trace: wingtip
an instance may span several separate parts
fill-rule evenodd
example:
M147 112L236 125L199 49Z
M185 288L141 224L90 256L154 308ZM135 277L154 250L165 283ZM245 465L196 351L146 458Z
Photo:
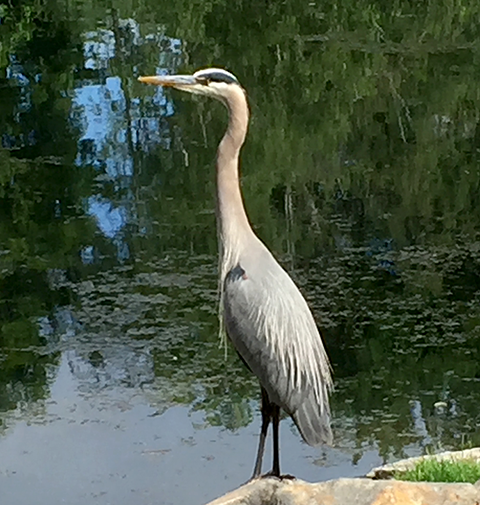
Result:
M309 445L314 446L324 445L333 446L333 434L330 421L330 412L327 405L321 406L314 401L308 399L291 415L304 441Z

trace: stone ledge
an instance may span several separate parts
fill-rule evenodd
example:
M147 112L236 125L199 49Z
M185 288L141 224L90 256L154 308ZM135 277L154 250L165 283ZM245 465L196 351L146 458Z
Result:
M253 481L209 503L208 505L480 505L480 485L464 484L424 483L418 483L390 480L386 481L363 478L344 478L313 484L298 480L280 480L273 478L266 478Z

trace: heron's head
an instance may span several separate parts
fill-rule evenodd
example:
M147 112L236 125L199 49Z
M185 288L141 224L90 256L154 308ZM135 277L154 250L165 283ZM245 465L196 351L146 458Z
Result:
M206 95L223 101L227 101L233 90L238 91L243 91L236 77L226 70L217 68L208 68L199 70L192 75L169 75L147 76L137 78L140 82L174 88L194 94Z

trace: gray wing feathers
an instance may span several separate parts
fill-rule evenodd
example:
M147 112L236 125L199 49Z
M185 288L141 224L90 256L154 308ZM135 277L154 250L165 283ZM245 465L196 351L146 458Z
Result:
M330 425L330 414L328 405L318 405L313 395L309 395L292 415L292 417L304 440L307 444L314 446L321 444L332 444L333 437Z
M332 440L329 421L328 393L332 385L329 363L321 338L310 310L305 300L294 283L266 248L255 261L240 258L240 265L245 271L245 277L225 281L223 301L225 325L229 336L237 350L258 378L269 395L270 399L292 416L306 442L312 445Z

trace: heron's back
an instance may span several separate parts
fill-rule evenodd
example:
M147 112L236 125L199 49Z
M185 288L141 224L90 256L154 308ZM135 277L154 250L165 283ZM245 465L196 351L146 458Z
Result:
M308 305L295 284L262 243L257 239L245 253L239 255L237 263L230 269L225 278L223 289L224 316L227 332L235 348L258 378L272 401L292 416L306 442L312 445L331 441L330 416L328 400L328 393L332 383L329 364L322 340Z

